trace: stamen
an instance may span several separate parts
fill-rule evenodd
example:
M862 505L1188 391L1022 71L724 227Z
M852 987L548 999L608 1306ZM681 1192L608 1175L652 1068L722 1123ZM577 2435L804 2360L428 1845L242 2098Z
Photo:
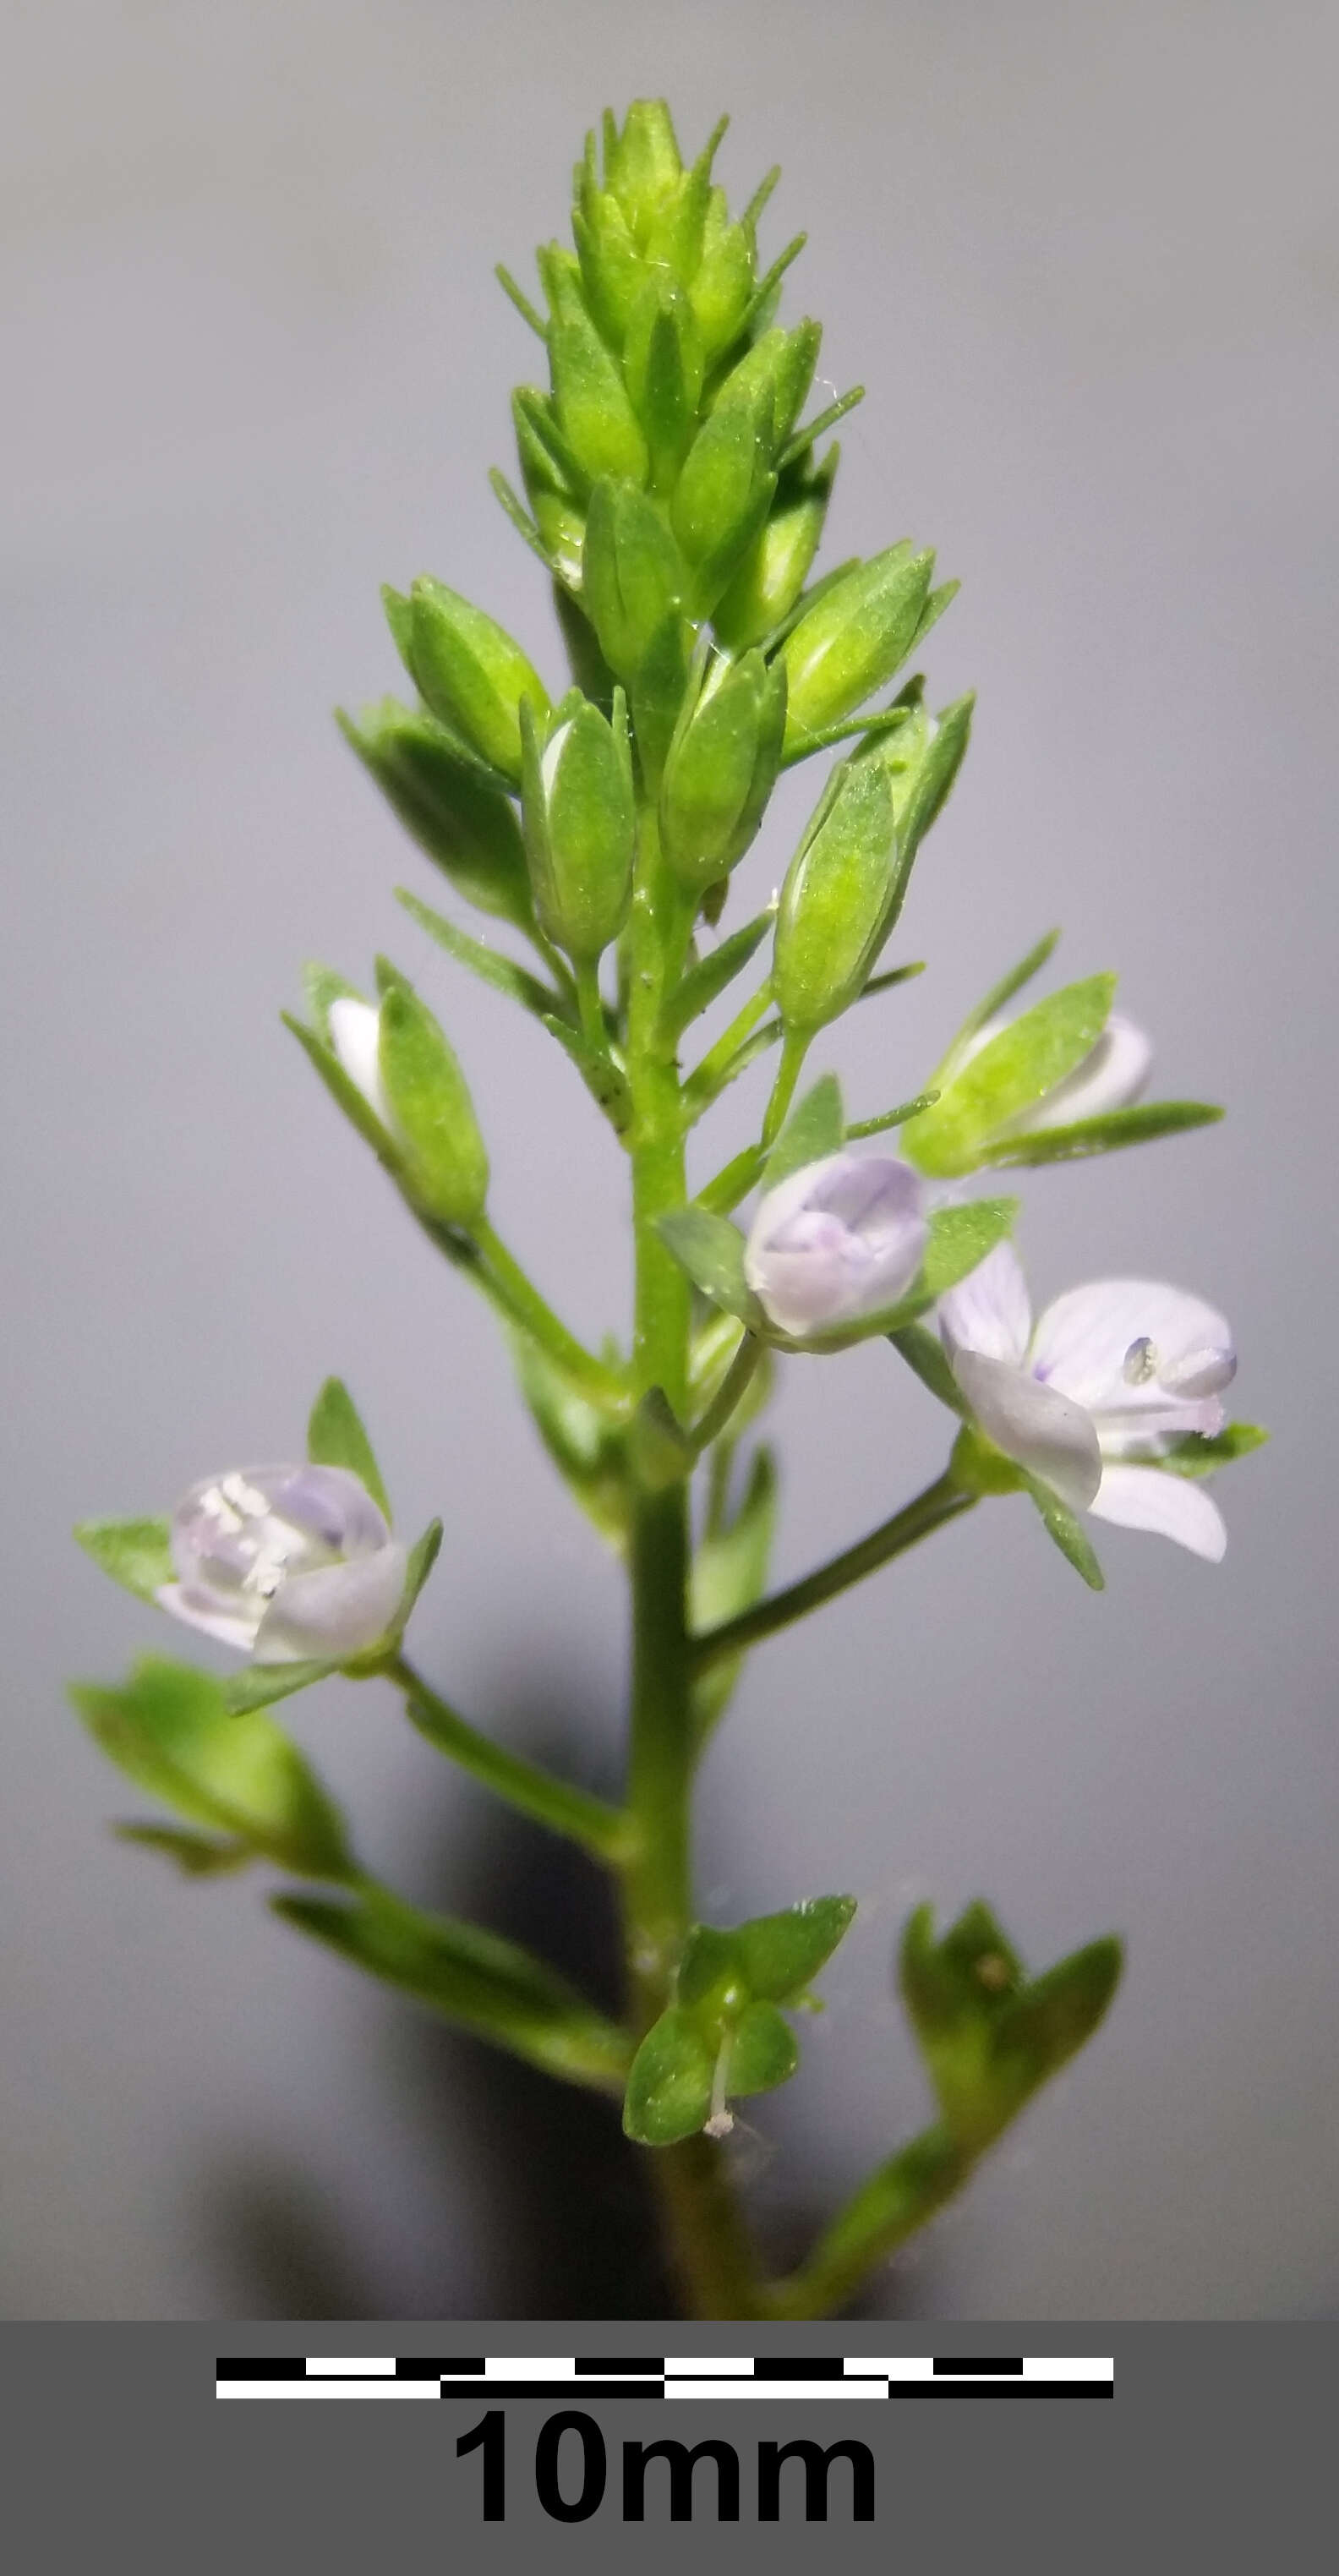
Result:
M1159 1374L1159 1357L1151 1338L1145 1335L1137 1338L1127 1349L1122 1366L1122 1377L1131 1387L1147 1384Z

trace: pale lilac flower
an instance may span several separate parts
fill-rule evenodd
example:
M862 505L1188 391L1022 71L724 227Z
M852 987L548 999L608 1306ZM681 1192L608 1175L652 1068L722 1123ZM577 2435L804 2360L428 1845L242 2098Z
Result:
M1204 1301L1166 1284L1128 1280L1099 1281L1063 1294L1047 1307L1035 1325L1020 1264L1010 1245L1002 1244L939 1303L940 1330L956 1379L981 1429L1002 1452L1050 1485L1070 1507L1125 1526L1157 1531L1215 1562L1225 1553L1226 1533L1221 1515L1202 1484L1150 1464L1185 1434L1214 1435L1225 1420L1220 1393L1236 1373L1227 1321Z
M991 1142L1104 1116L1132 1105L1145 1090L1153 1062L1153 1043L1135 1023L1114 1011L1088 1054L1038 1100L992 1131ZM953 1073L960 1073L1009 1023L997 1017L980 1030L966 1048Z
M343 1468L321 1465L279 1465L232 1471L193 1486L171 1518L171 1552L178 1580L159 1588L158 1601L179 1619L265 1663L320 1659L343 1661L375 1645L389 1630L405 1590L406 1550L392 1540L386 1519L357 1476Z
M389 1134L396 1133L395 1122L380 1069L380 1008L354 996L341 996L330 1004L326 1018L330 1047L345 1072Z
M745 1278L773 1324L794 1338L806 1337L893 1306L910 1286L921 1266L927 1242L921 1183L910 1167L896 1158L840 1152L801 1168L762 1197L743 1254Z

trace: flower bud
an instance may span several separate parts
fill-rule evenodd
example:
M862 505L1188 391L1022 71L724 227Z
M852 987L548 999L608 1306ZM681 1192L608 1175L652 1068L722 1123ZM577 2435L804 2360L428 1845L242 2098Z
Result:
M377 1646L391 1628L404 1595L407 1573L406 1551L393 1541L385 1517L358 1477L344 1467L280 1464L228 1472L194 1485L173 1513L169 1540L177 1580L158 1589L157 1601L184 1622L267 1663L351 1659Z
M772 456L779 454L790 438L811 385L821 342L821 326L807 319L789 331L778 327L763 333L724 382L714 409L738 402L751 404L761 395L765 433Z
M649 444L653 483L661 490L672 484L695 428L705 366L700 335L691 306L681 287L662 273L654 273L646 279L630 318L623 357L624 382Z
M788 616L802 592L821 537L839 454L834 444L816 472L803 460L782 476L767 520L713 612L713 625L719 640L735 653L761 642Z
M623 925L630 897L635 841L635 809L625 704L621 690L616 692L612 725L590 701L581 701L573 714L560 721L542 750L532 726L527 722L523 814L525 841L537 913L548 935L577 962L595 961Z
M695 704L681 718L666 761L660 801L662 843L669 865L688 888L703 891L737 863L755 836L778 773L785 719L785 671L778 665L770 669L755 650L736 663L718 657Z
M671 507L672 525L689 564L693 567L695 604L700 614L707 613L731 577L764 520L777 485L769 464L770 393L763 387L747 400L722 404L703 423L685 460Z
M918 1177L899 1159L841 1152L799 1169L761 1199L744 1251L744 1277L771 1321L782 1332L799 1340L896 1305L921 1268L928 1238Z
M434 718L386 698L354 720L341 712L337 718L344 735L417 843L445 873L463 898L485 912L525 928L533 918L523 843L512 804L467 768Z
M652 643L667 620L678 615L686 574L672 536L656 508L635 485L602 477L591 494L581 560L581 596L610 669L629 684L641 668Z
M678 187L684 170L668 106L663 100L637 100L629 108L620 134L611 116L606 118L604 130L605 183L619 204L634 239L643 246L658 215Z
M861 991L884 939L896 878L893 802L887 775L878 763L846 762L835 772L786 875L775 934L773 988L787 1030L810 1033L845 1010Z
M573 214L573 227L585 301L603 337L615 349L621 351L634 306L645 282L646 272L619 202L608 190L599 188L587 164L580 174L578 201Z
M709 364L724 353L740 332L753 293L755 264L753 239L743 224L730 222L725 191L715 186L708 197L701 259L687 289L702 338L705 356Z
M493 619L434 578L422 577L412 584L409 646L412 656L411 673L432 712L461 734L504 778L520 784L520 737L518 705L526 699L541 718L549 712L549 698L541 680L518 645Z
M487 1157L464 1078L445 1034L411 988L391 971L379 1007L345 995L330 1003L327 1020L329 1045L344 1073L357 1088L385 1131L393 1164L410 1198L434 1221L467 1229L484 1212L489 1177Z
M892 676L917 639L933 573L935 555L929 550L915 556L905 541L889 549L825 589L781 647L789 682L787 741L789 746L849 714Z
M540 266L551 309L548 343L554 405L559 429L580 470L592 480L607 473L644 484L649 454L617 361L592 320L583 297L579 267L572 256L552 247L541 254Z

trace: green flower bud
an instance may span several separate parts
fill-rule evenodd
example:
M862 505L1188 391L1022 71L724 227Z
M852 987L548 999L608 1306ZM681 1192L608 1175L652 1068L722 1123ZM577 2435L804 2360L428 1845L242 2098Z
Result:
M578 201L572 218L585 300L601 334L616 349L621 349L635 303L644 285L646 272L617 199L597 186L588 166L581 171Z
M895 888L895 839L892 792L886 771L878 762L853 762L836 769L791 865L782 890L775 940L773 982L777 1003L788 1031L810 1033L841 1014L860 993L886 934L888 910Z
M344 735L416 842L446 874L463 898L485 912L526 928L533 918L524 848L514 809L506 797L486 785L463 761L445 732L431 716L388 698L365 710L357 721L340 711L337 719Z
M412 584L409 644L411 673L431 711L456 730L501 774L518 785L522 766L518 706L526 700L541 719L549 712L548 694L525 654L498 623L439 581L423 576Z
M405 1190L425 1214L439 1223L468 1228L484 1213L490 1169L468 1089L453 1050L436 1020L398 971L383 960L378 962L379 1007L350 995L337 998L328 1013L329 1044L341 1070L372 1111Z
M753 291L755 262L752 238L743 224L730 222L725 191L713 187L708 198L701 259L687 291L700 330L708 364L723 354L740 332Z
M558 427L579 469L591 480L608 473L641 484L647 479L648 451L617 362L592 319L583 297L578 261L553 244L538 256L551 311L548 342L554 405Z
M713 624L719 640L736 654L761 641L789 615L802 591L820 540L838 460L838 449L831 447L816 473L803 460L781 477L769 517L713 612Z
M931 550L914 555L908 542L890 548L825 589L790 634L782 649L789 680L788 748L802 742L806 735L846 716L889 679L918 639L935 561Z
M898 849L898 884L903 888L920 841L933 824L951 791L968 746L976 693L969 693L931 719L921 704L919 682L903 696L912 708L907 722L897 730L879 737L856 756L859 761L878 760L889 776Z
M620 930L629 904L635 843L635 808L625 703L621 689L615 692L613 724L590 702L573 698L557 711L558 719L542 748L532 721L526 713L523 812L525 842L536 908L545 931L575 962L595 961Z
M629 107L621 134L609 113L604 122L605 183L618 202L635 241L643 247L666 200L676 192L683 175L683 166L668 107L663 100L638 100Z
M581 562L581 597L610 668L630 684L641 667L653 640L667 619L678 613L685 585L685 570L672 536L657 508L635 485L604 478L594 486L588 510Z
M733 574L765 518L777 485L769 464L770 396L764 388L750 398L720 405L703 424L687 456L674 497L671 514L674 530L694 573L694 604L699 614L707 613Z
M811 385L821 342L821 326L806 320L790 331L775 327L762 335L725 380L714 409L736 402L752 403L761 396L760 411L772 456L779 454L792 434Z
M623 362L627 390L648 439L653 481L660 490L672 485L695 428L705 368L700 334L690 305L681 287L662 273L648 276L629 320Z
M785 722L785 673L779 664L770 669L755 650L737 663L719 657L693 707L680 719L665 767L660 803L662 842L669 865L690 889L705 890L737 863L754 838L778 773Z

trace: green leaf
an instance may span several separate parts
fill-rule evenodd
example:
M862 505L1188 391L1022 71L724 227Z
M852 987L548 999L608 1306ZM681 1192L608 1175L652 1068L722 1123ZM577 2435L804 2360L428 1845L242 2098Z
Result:
M80 1685L70 1695L97 1742L131 1779L190 1821L239 1840L280 1866L313 1878L340 1879L353 1867L341 1820L300 1753L272 1722L257 1712L234 1714L219 1681L191 1667L154 1657L142 1660L121 1690Z
M358 1477L390 1525L392 1518L391 1509L368 1435L346 1386L336 1377L326 1379L313 1406L308 1428L308 1457L313 1464L342 1467Z
M726 2063L728 2096L745 2096L775 2089L794 2075L800 2062L796 2036L774 2003L759 2000L747 2006L734 2027Z
M667 2146L702 2130L710 2111L715 2056L692 2016L672 2007L653 2024L638 2048L629 2074L622 2121L627 2136L649 2146Z
M179 1828L133 1823L114 1826L117 1838L158 1852L174 1862L184 1876L196 1878L221 1875L251 1864L257 1855L245 1841L217 1839Z
M588 1090L618 1135L626 1134L632 1118L631 1096L625 1076L610 1054L598 1048L584 1034L556 1016L546 1012L542 1024L557 1041L575 1066Z
M409 1551L407 1563L405 1588L392 1632L397 1634L402 1631L434 1566L442 1544L443 1526L440 1519L434 1519Z
M922 1170L940 1176L960 1175L974 1169L1003 1126L1042 1099L1091 1052L1106 1024L1115 987L1115 977L1100 974L1062 989L1006 1025L967 1063L941 1083L939 1100L903 1131L903 1150Z
M691 1629L700 1634L739 1614L761 1598L766 1582L777 1513L777 1480L773 1451L763 1446L754 1455L744 1493L734 1517L704 1535L693 1556L689 1589ZM729 1702L745 1661L743 1655L714 1663L693 1684L693 1723L699 1742L704 1741Z
M1054 1490L1041 1479L1018 1469L1019 1480L1033 1502L1051 1539L1092 1590L1104 1590L1104 1578L1100 1564L1079 1520Z
M732 1938L751 1995L778 2004L793 2004L802 1998L813 1979L841 1942L856 1912L856 1899L848 1896L829 1896L804 1901L780 1912L753 1919L736 1928Z
M1230 1423L1218 1434L1210 1436L1187 1435L1162 1456L1147 1462L1169 1472L1188 1478L1204 1477L1265 1444L1271 1435L1263 1427L1246 1423Z
M406 1992L448 2018L558 2075L619 2090L628 2052L623 2034L587 2004L575 1989L517 1945L461 1920L419 1911L382 1889L369 1889L353 1904L282 1895L272 1901L277 1914L376 1978Z
M745 1280L743 1266L744 1238L729 1220L692 1206L666 1214L657 1221L657 1229L666 1246L690 1279L711 1301L756 1330L765 1320Z
M775 909L770 905L749 922L733 933L690 969L666 1006L663 1023L666 1039L677 1039L697 1017L704 1013L748 963L775 920Z
M491 987L542 1019L555 1010L557 997L549 987L517 963L466 932L404 888L396 889L396 899L443 951Z
M279 1664L251 1664L223 1678L222 1687L228 1708L237 1715L264 1708L330 1677L344 1668L338 1663L324 1659L309 1659Z
M845 1116L838 1077L829 1073L822 1076L792 1109L771 1150L763 1175L764 1186L769 1192L799 1169L840 1152L845 1140Z
M1084 1158L1219 1122L1225 1113L1220 1106L1194 1102L1160 1101L1143 1103L1062 1126L1048 1127L1011 1138L1001 1138L983 1147L978 1160L993 1167L1029 1167Z
M905 1362L938 1399L962 1419L967 1418L967 1408L938 1334L921 1324L913 1323L889 1333L888 1338Z
M104 1572L141 1600L153 1603L160 1587L177 1579L171 1555L169 1524L166 1519L141 1519L124 1521L100 1520L78 1524L72 1535Z

